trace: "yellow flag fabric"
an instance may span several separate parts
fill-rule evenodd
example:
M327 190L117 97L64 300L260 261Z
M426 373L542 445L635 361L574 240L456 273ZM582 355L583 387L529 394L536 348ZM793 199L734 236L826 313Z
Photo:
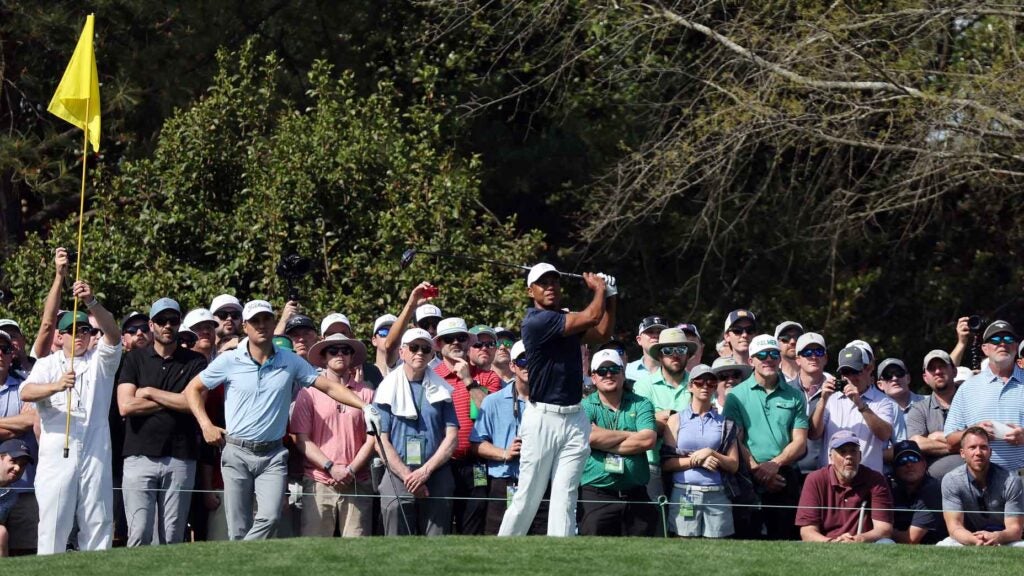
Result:
M100 101L97 68L93 46L94 16L89 14L73 55L49 105L48 111L60 118L84 130L94 151L98 152L100 147Z

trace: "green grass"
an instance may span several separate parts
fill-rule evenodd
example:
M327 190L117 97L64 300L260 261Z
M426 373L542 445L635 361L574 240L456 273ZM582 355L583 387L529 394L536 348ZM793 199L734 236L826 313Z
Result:
M262 574L312 576L326 574L403 576L469 574L594 576L599 575L629 576L641 574L712 576L736 574L892 575L896 574L973 576L1016 575L1024 574L1024 550L1005 548L939 549L932 547L783 543L735 541L697 541L619 538L581 538L559 539L540 537L501 539L490 537L446 537L442 538L289 539L260 542L218 542L89 553L76 553L47 557L21 557L0 560L0 573L5 575L82 576L230 575L253 576Z

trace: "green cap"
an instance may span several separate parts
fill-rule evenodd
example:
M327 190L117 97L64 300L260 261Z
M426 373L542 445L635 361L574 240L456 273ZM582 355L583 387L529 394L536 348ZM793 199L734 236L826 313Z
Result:
M471 335L477 336L483 334L490 335L492 338L497 339L497 336L495 332L490 326L484 325L477 325L472 327L469 331Z
M74 320L77 320L76 324L89 326L89 316L84 312L80 311L75 314L67 313L62 316L57 327L59 331L66 331L70 330Z
M272 340L273 343L276 347L288 350L294 352L294 348L291 339L286 336L282 336L274 336Z

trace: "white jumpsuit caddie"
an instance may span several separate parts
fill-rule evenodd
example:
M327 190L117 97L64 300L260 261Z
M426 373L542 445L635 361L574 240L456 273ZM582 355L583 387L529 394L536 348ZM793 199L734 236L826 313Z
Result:
M39 508L38 551L40 555L64 552L77 519L79 549L83 551L109 549L112 543L113 511L113 488L111 464L111 441L108 418L115 377L122 354L122 345L111 346L101 338L95 348L74 360L76 382L71 391L71 418L69 456L65 460L63 453L68 405L66 392L59 392L35 403L41 421L41 431L35 488ZM29 377L21 386L59 381L72 366L64 352L60 351L37 361Z

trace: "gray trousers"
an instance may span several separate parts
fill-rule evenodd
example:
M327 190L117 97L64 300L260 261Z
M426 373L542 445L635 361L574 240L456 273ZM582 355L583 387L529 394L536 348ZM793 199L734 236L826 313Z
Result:
M231 444L225 444L221 458L221 468L224 485L224 506L230 540L249 540L266 539L274 536L281 515L282 503L287 484L287 468L288 450L282 446L267 453L259 453ZM254 518L254 496L255 494L256 513Z
M454 479L449 466L445 465L432 474L427 483L430 498L416 499L406 490L402 480L387 470L378 488L381 499L381 509L385 536L393 536L415 534L427 536L449 535L451 526L452 502L449 498L454 494ZM409 525L407 530L406 519Z
M122 493L127 523L127 546L132 547L141 545L179 543L183 542L196 473L196 461L165 457L129 456L124 459Z

